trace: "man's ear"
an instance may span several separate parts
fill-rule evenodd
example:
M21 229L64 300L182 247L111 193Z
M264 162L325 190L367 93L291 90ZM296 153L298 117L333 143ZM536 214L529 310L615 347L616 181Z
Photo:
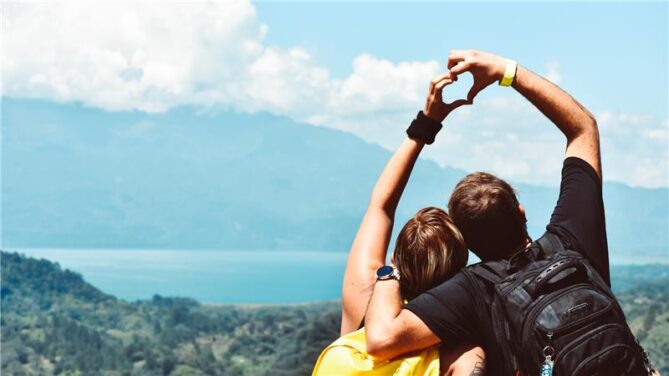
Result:
M524 222L525 223L527 223L528 222L526 216L525 210L523 206L519 204L518 208Z

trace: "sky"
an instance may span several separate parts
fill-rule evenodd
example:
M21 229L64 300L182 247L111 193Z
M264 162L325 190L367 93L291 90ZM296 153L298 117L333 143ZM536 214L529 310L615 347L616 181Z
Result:
M352 2L173 2L32 2L2 1L2 96L21 98L38 98L62 102L75 101L110 111L164 112L178 106L218 107L247 112L267 111L310 124L340 129L392 150L403 140L405 127L423 106L429 80L446 69L445 61L451 49L479 49L511 58L561 86L595 114L601 130L604 179L644 187L669 187L668 144L668 2L641 3L623 2L556 3ZM544 185L558 185L561 160L552 156L564 152L564 138L542 115L512 89L492 86L479 95L472 106L462 107L448 117L439 138L423 155L441 164L465 169L492 171L512 180ZM472 80L465 76L444 95L448 100L463 96Z

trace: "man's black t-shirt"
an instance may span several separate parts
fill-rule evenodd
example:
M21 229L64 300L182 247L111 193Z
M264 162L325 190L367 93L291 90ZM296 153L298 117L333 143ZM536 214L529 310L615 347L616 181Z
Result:
M587 162L575 157L565 158L562 173L562 179L558 201L546 230L557 235L565 247L580 252L586 256L604 279L610 285L608 250L606 235L601 181L594 170ZM474 294L476 290L464 274L460 272L440 285L420 295L404 307L418 316L446 346L466 343L481 345L486 353L486 374L495 375L503 368L502 352L495 340L488 307L481 306Z

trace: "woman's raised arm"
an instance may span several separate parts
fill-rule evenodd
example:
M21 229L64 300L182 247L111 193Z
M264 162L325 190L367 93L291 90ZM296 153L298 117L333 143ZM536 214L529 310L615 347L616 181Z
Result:
M374 188L368 207L351 248L347 262L342 291L342 318L341 335L358 329L366 309L376 277L375 271L385 264L386 256L394 221L394 214L415 162L424 145L422 141L406 138L385 167Z
M373 190L368 207L350 250L344 277L342 291L342 320L341 335L357 330L365 314L376 277L376 270L385 264L386 255L392 231L395 212L414 165L425 143L424 129L417 128L407 130L408 134L415 134L417 136L405 139L386 165ZM453 82L449 72L436 78L431 83L425 110L419 117L424 116L423 123L428 122L432 126L442 121L449 112L467 102L459 100L446 106L442 101L441 94L443 87ZM436 134L438 129L432 131Z

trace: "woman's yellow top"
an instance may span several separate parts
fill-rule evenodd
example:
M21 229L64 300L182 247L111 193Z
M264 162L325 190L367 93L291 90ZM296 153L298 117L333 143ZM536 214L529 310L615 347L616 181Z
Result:
M402 376L440 376L440 367L438 346L434 346L427 349L407 354L391 360L383 361L377 361L366 352L366 344L364 327L354 332L344 335L328 346L320 355L311 376L347 376L354 375L377 376L385 375Z

